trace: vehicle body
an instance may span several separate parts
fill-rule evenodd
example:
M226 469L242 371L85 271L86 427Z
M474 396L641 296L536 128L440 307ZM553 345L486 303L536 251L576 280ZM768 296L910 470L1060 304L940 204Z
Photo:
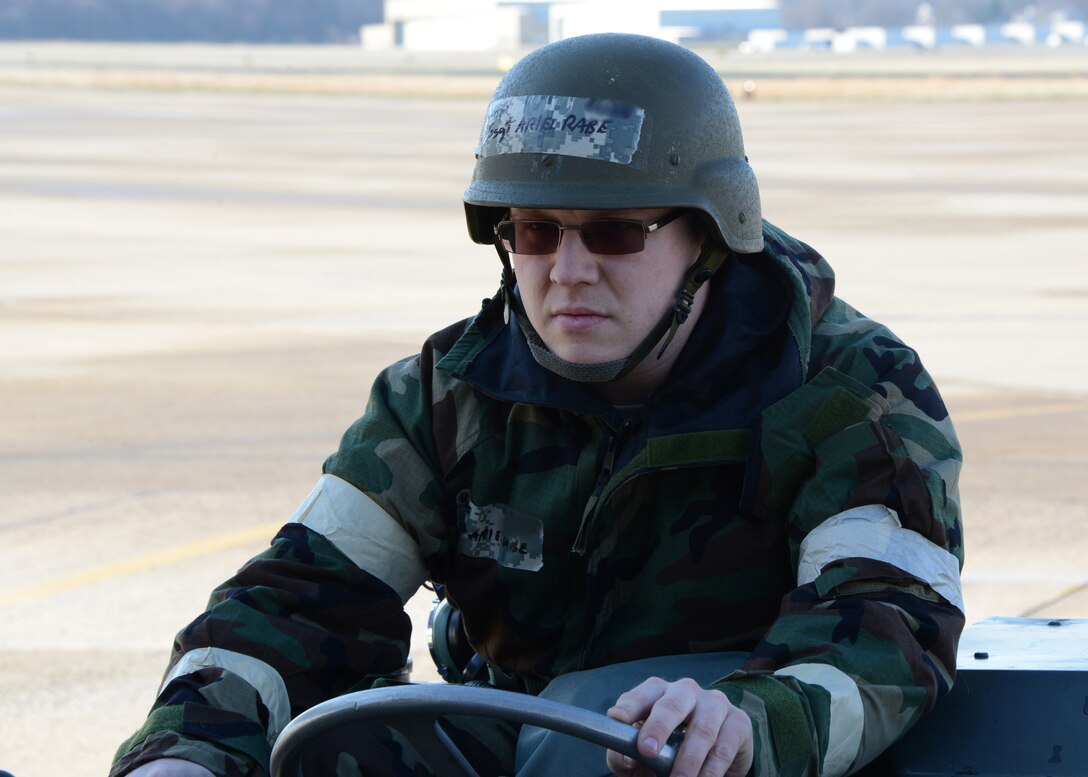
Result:
M864 777L951 777L956 774L983 777L1088 777L1088 620L1012 618L990 618L966 628L960 641L956 683L946 699L879 759L858 773ZM440 715L455 713L491 716L562 731L637 757L634 745L636 730L599 714L523 694L487 688L435 683L375 689L349 694L314 707L290 723L279 738L272 756L272 777L297 777L299 756L313 735L356 721L376 718L403 731L442 777L472 777L476 775L434 722ZM658 774L667 775L674 753L669 747L650 766Z

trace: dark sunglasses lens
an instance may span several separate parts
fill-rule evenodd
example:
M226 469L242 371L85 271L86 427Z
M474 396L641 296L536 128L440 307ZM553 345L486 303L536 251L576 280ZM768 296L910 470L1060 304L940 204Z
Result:
M605 255L621 255L641 252L645 246L645 230L641 221L606 219L588 222L582 225L580 231L586 247L593 253Z
M499 224L498 233L505 249L510 252L526 255L536 255L553 253L558 247L560 232L558 225L552 222L540 221L508 221Z

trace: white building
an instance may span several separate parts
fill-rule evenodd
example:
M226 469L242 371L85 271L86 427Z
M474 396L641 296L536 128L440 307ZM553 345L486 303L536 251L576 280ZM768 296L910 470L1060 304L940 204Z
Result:
M455 0L385 0L384 23L364 26L360 31L363 48L379 50L449 51L516 50L536 47L555 40L593 32L629 32L649 35L675 41L743 39L752 29L779 26L781 17L779 0L599 0Z
M779 28L753 29L738 48L743 53L763 54L779 50L814 49L847 54L862 49L879 49L909 46L921 50L967 46L975 48L991 45L1042 45L1053 46L1088 45L1085 22L1060 20L1044 25L1020 20L990 25L968 24L947 27L919 24L898 28L859 27L842 29L820 28L789 30Z

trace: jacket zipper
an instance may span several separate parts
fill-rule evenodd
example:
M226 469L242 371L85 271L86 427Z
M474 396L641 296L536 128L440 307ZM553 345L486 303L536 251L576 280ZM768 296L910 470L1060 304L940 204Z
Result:
M612 434L609 440L601 468L592 493L585 507L578 530L570 550L573 555L584 556L587 550L589 535L597 509L606 486L612 475L617 451L622 438L626 436L632 425L631 420L625 420L616 432Z

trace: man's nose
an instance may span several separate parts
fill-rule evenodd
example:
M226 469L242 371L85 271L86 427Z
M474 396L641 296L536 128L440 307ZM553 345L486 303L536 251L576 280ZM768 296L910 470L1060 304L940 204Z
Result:
M563 237L552 258L552 266L550 276L552 282L561 285L593 284L599 279L598 258L588 250L581 238L581 234L576 230L564 231Z

